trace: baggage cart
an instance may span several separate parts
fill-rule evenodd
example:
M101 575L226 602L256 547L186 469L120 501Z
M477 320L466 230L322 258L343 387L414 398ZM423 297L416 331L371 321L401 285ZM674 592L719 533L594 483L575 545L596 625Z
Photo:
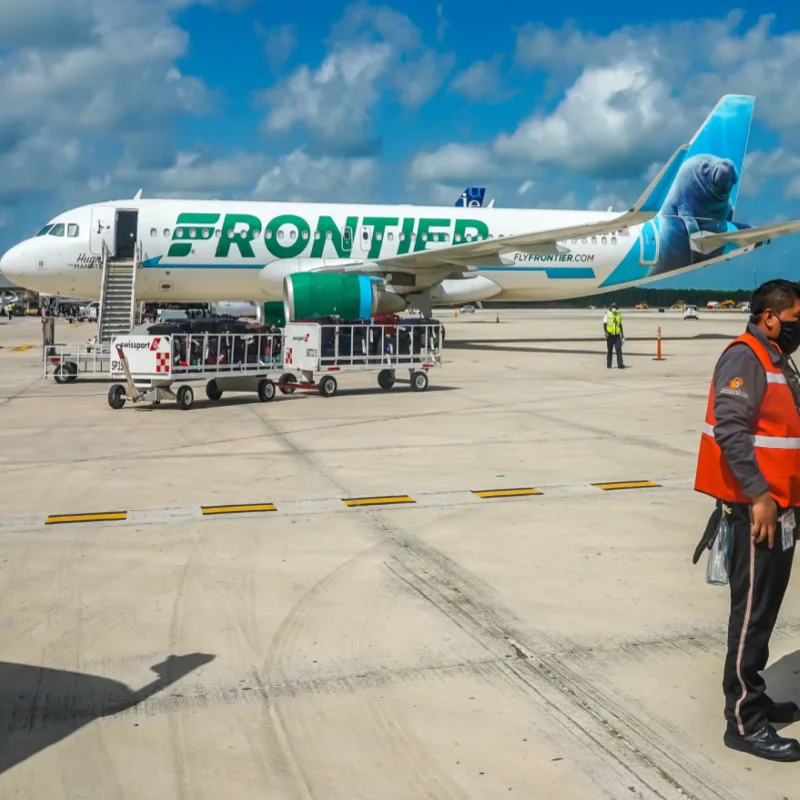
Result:
M108 403L112 409L121 409L127 401L134 403L148 402L158 405L163 400L175 400L181 409L190 409L194 403L195 393L191 383L204 382L208 400L218 401L226 391L257 393L262 402L272 401L276 394L276 383L269 378L270 373L278 373L282 367L280 333L254 333L179 333L160 335L125 335L112 339L111 378L125 383L115 383L109 388ZM180 383L176 392L172 392L172 383Z
M425 391L429 384L428 371L442 363L443 328L440 322L425 320L401 320L388 324L371 324L368 320L328 323L312 322L293 322L286 325L283 335L283 374L277 383L281 393L290 394L297 390L317 390L324 397L332 397L339 387L334 374L361 372L376 372L378 385L385 390L390 390L397 381L396 374L397 369L408 369L412 391Z
M101 375L106 378L110 366L111 356L110 346L91 343L77 344L58 344L46 345L43 349L44 371L44 378L50 377L51 371L55 381L60 384L77 381L79 375Z

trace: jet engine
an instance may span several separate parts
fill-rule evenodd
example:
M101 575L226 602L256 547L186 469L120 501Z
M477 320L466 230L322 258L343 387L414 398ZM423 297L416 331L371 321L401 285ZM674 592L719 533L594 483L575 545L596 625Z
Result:
M343 319L364 319L381 314L396 313L405 309L407 304L405 298L385 289L385 282L378 278L352 274L309 272L300 272L285 276L283 284L283 296L286 322L332 315L336 315Z

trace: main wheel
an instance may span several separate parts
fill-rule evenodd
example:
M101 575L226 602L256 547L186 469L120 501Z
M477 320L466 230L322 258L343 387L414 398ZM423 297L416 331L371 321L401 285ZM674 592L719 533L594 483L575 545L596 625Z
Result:
M115 384L110 387L108 394L108 403L111 408L116 410L124 407L126 401L125 398L125 387L120 384Z
M190 386L184 385L179 388L177 394L177 403L180 408L187 411L193 405L194 399L194 394L193 390Z
M221 399L223 392L220 388L216 380L212 379L206 386L206 394L209 400L213 401L217 401Z
M279 380L279 384L291 383L293 384L298 382L295 375L290 373L286 373L281 376ZM280 386L281 393L286 394L291 394L295 392L295 386Z
M423 371L418 371L413 373L411 380L411 389L418 392L424 391L428 388L429 380L427 374Z
M393 386L395 382L395 378L393 372L390 370L381 370L378 375L378 383L381 388L385 390L390 390Z
M337 383L336 379L329 375L325 375L319 382L319 393L324 397L331 397L337 392Z
M276 386L274 382L268 379L262 379L258 385L258 393L259 399L263 402L268 402L274 399L276 395Z

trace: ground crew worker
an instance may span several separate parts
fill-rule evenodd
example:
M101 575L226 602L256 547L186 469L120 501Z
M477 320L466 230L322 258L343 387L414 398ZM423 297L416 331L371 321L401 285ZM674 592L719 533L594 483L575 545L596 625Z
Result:
M717 499L718 513L729 513L732 535L729 571L731 602L723 683L727 727L723 741L728 747L766 759L784 761L800 761L800 742L780 736L770 724L800 721L800 709L794 702L776 702L766 695L765 683L761 675L768 661L768 645L789 580L795 548L797 514L800 507L800 379L789 357L800 345L800 285L782 280L772 280L759 287L753 294L750 320L744 333L727 346L717 363L710 391L698 459L695 489Z
M625 369L622 358L623 327L617 304L614 301L610 306L603 318L603 327L607 345L607 368L612 369L612 351L616 349L616 357L618 369Z

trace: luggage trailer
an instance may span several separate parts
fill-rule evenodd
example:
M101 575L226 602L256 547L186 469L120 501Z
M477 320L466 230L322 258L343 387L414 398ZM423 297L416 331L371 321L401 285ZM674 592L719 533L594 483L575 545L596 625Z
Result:
M226 391L257 393L262 402L272 401L276 395L276 384L268 376L279 372L283 364L280 355L281 337L279 333L178 333L162 335L130 335L115 337L112 341L112 354L110 373L112 380L125 380L111 386L108 393L109 407L120 410L128 400L133 403L149 402L157 406L163 400L175 400L181 409L190 409L194 403L195 394L190 382L204 382L206 395L212 401L218 401ZM181 384L175 393L171 387L176 381Z
M333 373L374 372L381 389L390 390L397 381L396 369L408 369L412 391L425 391L429 385L428 370L442 364L443 326L439 323L369 324L366 320L354 323L332 323L300 322L287 324L281 333L252 333L133 335L117 337L112 342L111 378L126 381L112 385L108 394L108 404L115 409L122 408L126 402L159 404L163 399L175 400L180 408L187 409L194 404L194 391L188 382L206 381L206 396L213 401L219 400L225 391L256 392L263 403L274 399L277 389L287 395L298 391L318 391L322 397L333 397L339 386ZM181 383L176 393L170 388L175 381ZM276 381L270 377L283 372Z
M428 370L442 364L443 326L438 322L400 320L392 324L371 324L365 321L338 323L298 322L289 323L284 327L282 349L284 374L279 378L278 387L283 394L290 394L297 390L317 390L324 397L331 397L337 392L338 382L332 373L377 372L377 383L383 390L390 390L397 381L396 374L397 369L408 369L412 391L425 391L429 385Z

